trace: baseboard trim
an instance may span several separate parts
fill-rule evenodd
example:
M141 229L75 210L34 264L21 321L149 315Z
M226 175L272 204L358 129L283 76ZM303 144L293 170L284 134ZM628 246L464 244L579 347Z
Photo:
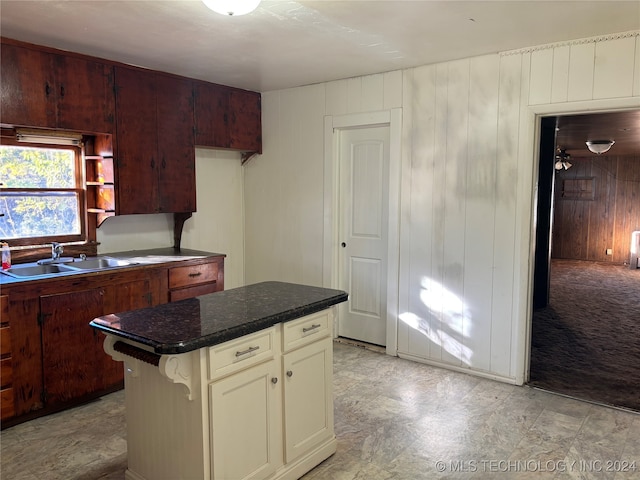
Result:
M483 378L498 381L504 383L520 386L522 385L517 382L515 378L503 376L483 371L467 368L460 367L432 360L401 352L398 352L398 356L401 358L421 363L440 368Z

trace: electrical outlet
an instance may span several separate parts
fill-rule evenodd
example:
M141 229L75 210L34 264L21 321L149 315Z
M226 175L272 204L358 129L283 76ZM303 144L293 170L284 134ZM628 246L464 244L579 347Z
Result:
M606 255L612 255L612 249L606 249Z

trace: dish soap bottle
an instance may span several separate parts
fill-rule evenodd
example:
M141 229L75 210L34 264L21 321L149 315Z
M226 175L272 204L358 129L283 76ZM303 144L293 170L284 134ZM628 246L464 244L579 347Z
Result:
M7 270L11 268L11 254L8 243L4 242L0 242L1 249L2 255L2 270Z

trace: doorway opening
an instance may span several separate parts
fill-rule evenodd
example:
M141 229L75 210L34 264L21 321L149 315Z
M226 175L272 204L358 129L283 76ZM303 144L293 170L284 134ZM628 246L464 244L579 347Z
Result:
M532 324L529 385L594 402L640 411L640 336L636 322L640 315L640 269L631 264L630 243L633 231L640 228L640 146L627 139L621 129L635 130L635 138L640 128L640 111L633 111L541 118ZM565 135L583 135L586 128L591 128L589 135L618 135L615 145L623 147L598 155L589 152L584 142L596 138L582 138L580 148L563 144L572 141ZM565 159L569 165L567 169L562 163Z

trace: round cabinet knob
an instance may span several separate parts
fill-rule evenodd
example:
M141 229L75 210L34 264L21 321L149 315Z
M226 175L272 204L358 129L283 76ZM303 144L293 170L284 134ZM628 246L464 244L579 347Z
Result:
M286 374L288 377L292 377L293 373L290 369L289 371L286 372Z
M273 384L277 384L278 380L278 378L277 377L273 377L271 380L271 381Z

